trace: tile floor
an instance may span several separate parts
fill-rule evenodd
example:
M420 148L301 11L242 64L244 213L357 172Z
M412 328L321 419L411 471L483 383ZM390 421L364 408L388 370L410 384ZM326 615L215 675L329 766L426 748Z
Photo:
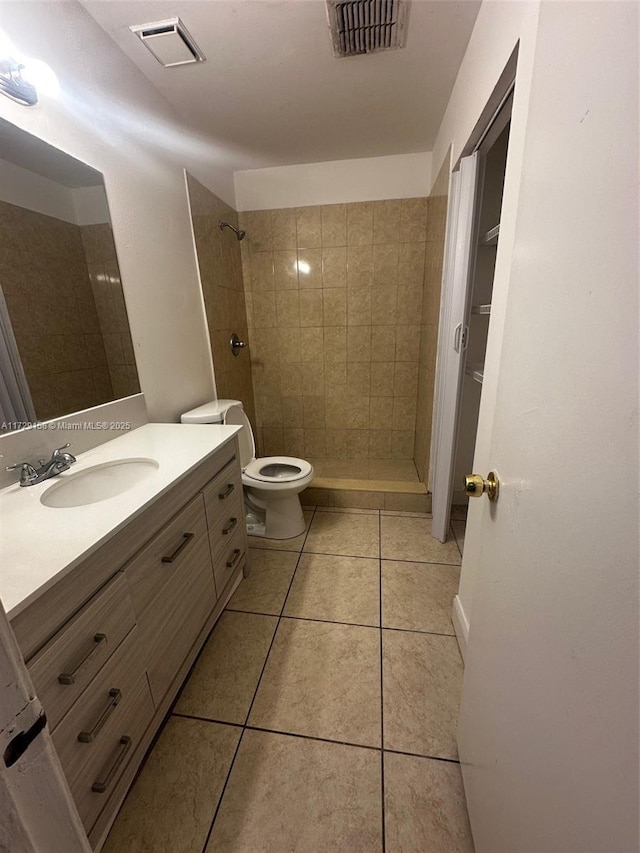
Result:
M444 853L473 850L454 738L463 669L450 617L459 575L465 521L453 521L454 538L443 546L429 536L429 517L369 510L318 510L306 510L307 530L294 541L250 540L250 574L239 586L205 646L120 813L104 848L105 853L325 853Z

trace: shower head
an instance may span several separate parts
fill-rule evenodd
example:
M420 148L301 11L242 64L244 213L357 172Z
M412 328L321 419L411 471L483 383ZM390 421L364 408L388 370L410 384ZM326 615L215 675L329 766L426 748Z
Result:
M234 225L220 220L219 225L220 230L222 230L226 227L231 229L235 233L238 240L240 241L244 239L246 232L243 230L236 228Z

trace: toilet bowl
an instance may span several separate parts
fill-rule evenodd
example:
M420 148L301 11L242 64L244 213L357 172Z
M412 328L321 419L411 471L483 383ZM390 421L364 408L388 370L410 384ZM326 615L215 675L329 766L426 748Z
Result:
M238 435L246 516L247 531L250 535L278 539L288 539L304 533L305 525L299 494L313 481L314 471L313 466L305 460L286 456L255 457L255 443L252 428L240 401L232 400L217 400L194 409L182 415L181 422L185 423L241 425L242 429Z

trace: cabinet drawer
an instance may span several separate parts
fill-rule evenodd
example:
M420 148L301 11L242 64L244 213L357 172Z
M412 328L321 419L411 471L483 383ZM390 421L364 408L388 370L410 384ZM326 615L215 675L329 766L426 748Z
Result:
M140 657L137 629L134 628L55 730L52 737L85 828L89 830L107 801L109 792L125 768L153 717L154 708Z
M214 565L221 553L227 546L240 528L246 527L244 500L239 494L229 505L224 507L224 511L218 514L212 525L209 525L209 536L212 558ZM218 587L218 593L222 592Z
M38 695L44 707L51 729L54 729L100 669L106 663L135 623L135 614L124 575L120 573L91 599L77 615L59 631L39 653L30 661L28 667Z
M203 544L206 548L208 558L207 528L202 495L198 495L177 515L168 523L164 530L145 546L125 568L125 572L130 589L136 615L140 617L175 576L185 574L194 562L199 563L203 558Z
M215 590L208 542L205 537L200 544L202 551L200 558L192 563L187 573L175 575L139 620L139 626L151 691L156 707L160 705L162 699L171 686L178 672L214 607L217 599Z
M216 525L228 512L229 506L235 503L238 498L243 502L243 495L240 465L238 459L235 457L230 460L226 466L203 491L208 527L213 529Z
M214 562L214 572L216 588L220 596L225 586L238 567L243 564L246 554L246 533L244 524L238 525L233 534L229 537L230 541L223 543L223 547L218 553L217 557Z

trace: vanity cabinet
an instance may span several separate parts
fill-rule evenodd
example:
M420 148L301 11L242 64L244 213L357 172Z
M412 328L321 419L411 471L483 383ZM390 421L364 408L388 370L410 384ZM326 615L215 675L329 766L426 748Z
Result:
M12 624L46 714L55 745L82 820L94 849L100 846L150 744L206 638L245 570L247 546L239 455L235 436L150 504L20 614Z

